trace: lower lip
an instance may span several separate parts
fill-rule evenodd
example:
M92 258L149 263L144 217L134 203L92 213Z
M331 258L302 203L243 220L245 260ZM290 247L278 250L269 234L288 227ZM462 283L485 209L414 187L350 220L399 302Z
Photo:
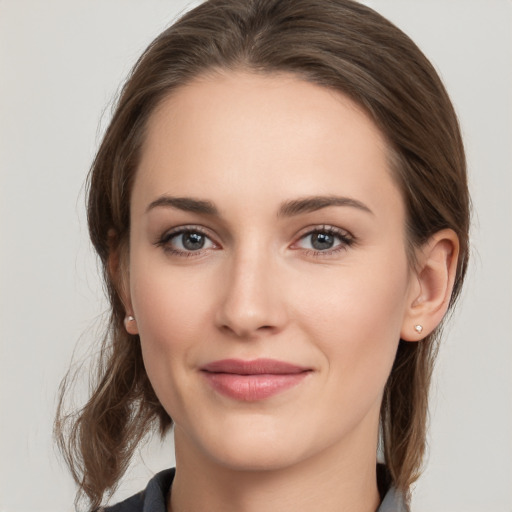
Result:
M257 374L245 375L226 373L222 373L202 372L213 389L230 398L242 401L256 401L265 399L271 397L287 390L299 384L310 372L304 372L289 374Z

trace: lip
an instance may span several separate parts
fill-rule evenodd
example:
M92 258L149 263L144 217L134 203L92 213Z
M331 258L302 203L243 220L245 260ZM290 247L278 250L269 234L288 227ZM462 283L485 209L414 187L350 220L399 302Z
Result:
M305 377L311 373L312 369L281 361L261 358L253 360L227 359L212 362L202 366L200 370L212 388L223 395L236 400L247 401L256 401L266 399L285 391L299 384Z

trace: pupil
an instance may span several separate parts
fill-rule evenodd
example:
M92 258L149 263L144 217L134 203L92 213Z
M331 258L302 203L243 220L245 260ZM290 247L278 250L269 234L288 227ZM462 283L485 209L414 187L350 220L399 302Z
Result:
M323 250L332 248L334 241L334 236L324 233L317 233L312 235L312 246L317 250Z
M201 249L204 245L205 241L205 237L201 234L197 233L190 233L182 235L182 242L184 247L188 250L196 250Z

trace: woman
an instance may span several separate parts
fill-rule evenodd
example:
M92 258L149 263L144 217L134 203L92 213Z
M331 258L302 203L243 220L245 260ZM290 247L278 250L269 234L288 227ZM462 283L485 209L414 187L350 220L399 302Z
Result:
M125 86L90 173L88 214L91 238L103 264L112 312L97 384L87 405L66 423L60 412L56 430L76 481L94 509L120 479L139 440L158 423L162 435L174 425L177 469L157 475L145 491L111 510L345 510L364 511L407 510L410 486L419 474L424 447L428 388L441 322L460 292L467 264L469 212L464 153L457 120L447 94L432 66L407 36L369 8L348 0L211 0L190 11L155 40L140 59ZM386 466L376 465L379 436Z

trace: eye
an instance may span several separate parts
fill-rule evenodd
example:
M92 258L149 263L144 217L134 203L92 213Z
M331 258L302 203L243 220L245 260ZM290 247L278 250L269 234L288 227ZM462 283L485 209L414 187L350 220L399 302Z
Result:
M299 248L312 252L317 255L321 253L326 254L330 254L346 248L353 244L354 240L353 237L346 232L340 229L332 227L322 227L311 230L301 237L295 245Z
M161 246L168 252L182 256L188 256L194 253L201 253L205 250L217 248L217 246L209 237L198 228L178 228L164 234L156 244L157 246Z

